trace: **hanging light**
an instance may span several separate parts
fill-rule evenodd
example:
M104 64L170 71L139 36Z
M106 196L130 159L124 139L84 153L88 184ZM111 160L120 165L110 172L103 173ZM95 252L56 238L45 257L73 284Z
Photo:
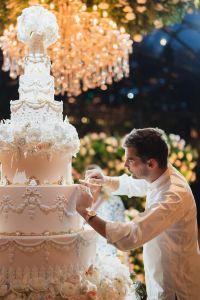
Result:
M129 55L132 51L132 41L130 37L123 28L118 29L116 23L107 17L106 9L102 14L94 7L92 12L86 11L86 6L79 0L55 0L49 6L56 15L60 30L60 37L56 43L49 48L49 53L52 63L52 72L55 79L55 93L58 94L67 92L68 96L78 96L82 91L86 91L91 88L101 87L104 89L106 85L110 84L114 81L119 81L125 76L129 76ZM23 63L22 58L26 51L25 46L16 40L16 29L13 25L4 31L3 35L0 39L0 47L2 48L4 59L3 70L6 71L10 70L10 77L15 78L22 73L23 67Z

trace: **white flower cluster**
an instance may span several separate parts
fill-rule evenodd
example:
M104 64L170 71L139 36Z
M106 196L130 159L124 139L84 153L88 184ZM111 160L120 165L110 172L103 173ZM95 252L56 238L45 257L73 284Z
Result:
M57 40L59 35L58 32L58 26L55 15L46 9L41 6L37 5L24 9L22 15L19 16L17 20L18 39L26 44L29 43L30 40L33 33L37 34L42 36L45 48L46 48L52 44Z
M66 122L45 122L41 124L36 123L26 122L17 126L9 120L5 120L0 123L0 151L10 150L11 151L21 151L27 154L32 154L40 152L50 153L55 152L70 152L74 157L79 150L79 144L80 144L77 132L74 126Z
M30 273L33 275L30 278L24 274L24 278L20 277L20 278L13 279L9 286L2 279L0 282L0 297L4 297L5 300L11 300L27 299L31 300L48 299L59 299L82 300L125 300L129 299L134 300L138 299L131 280L129 274L128 268L120 263L120 262L117 258L109 256L105 256L95 262L94 266L92 265L85 273L69 275L71 274L63 274L63 276L67 275L67 277L63 280L56 279L55 281L51 278L50 282L47 278L40 276L34 276L34 272ZM29 292L28 298L23 298L23 294L25 297L25 293Z
M94 270L94 276L92 272L88 279L93 283L96 279L96 281L98 292L99 299L106 300L114 299L117 300L125 300L128 294L132 295L131 299L136 299L134 295L134 290L132 282L128 268L124 265L115 257L107 256L97 260L96 269L96 273Z

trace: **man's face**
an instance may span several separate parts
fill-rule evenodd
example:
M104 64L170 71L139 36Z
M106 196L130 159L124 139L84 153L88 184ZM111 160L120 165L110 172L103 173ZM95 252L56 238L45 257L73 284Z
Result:
M133 178L140 179L145 179L148 177L149 173L148 163L141 160L141 159L138 155L137 157L137 152L135 148L134 147L130 147L125 149L125 167L127 167Z

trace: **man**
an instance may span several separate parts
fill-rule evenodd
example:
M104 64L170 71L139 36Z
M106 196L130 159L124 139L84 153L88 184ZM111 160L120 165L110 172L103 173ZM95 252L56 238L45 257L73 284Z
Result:
M91 170L86 173L86 181L90 181L107 185L118 195L139 196L146 196L146 208L144 212L139 214L133 221L127 223L113 222L107 222L98 217L95 212L90 209L92 202L92 197L85 187L80 188L81 197L77 200L77 210L96 231L107 239L109 243L114 245L121 250L129 250L144 245L143 251L145 272L148 300L200 300L200 255L197 236L196 205L190 188L184 177L174 168L167 163L168 155L168 148L162 131L158 129L150 128L145 129L134 129L126 138L124 144L126 161L125 165L132 175L132 177L125 175L118 177L108 177L104 175L96 170Z

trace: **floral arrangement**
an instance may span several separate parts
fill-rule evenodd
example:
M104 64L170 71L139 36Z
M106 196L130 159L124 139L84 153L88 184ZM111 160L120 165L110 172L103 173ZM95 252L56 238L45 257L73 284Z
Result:
M79 148L79 140L77 132L74 126L73 126L66 121L64 122L45 122L41 124L36 123L32 122L26 122L17 125L9 120L5 120L0 122L0 151L24 152L26 155L41 152L49 153L50 154L57 151L67 153L71 152L73 156L78 152Z
M33 33L36 33L42 36L43 41L46 48L56 41L58 38L58 26L55 15L46 9L41 6L33 6L27 8L23 10L22 15L19 16L17 20L18 35L18 39L26 44L30 42L31 37Z
M132 276L131 276L134 281L139 281L142 283L146 282L145 281L144 273L143 256L143 248L141 247L130 251L129 254L129 265ZM139 211L138 209L137 209L133 207L128 208L130 209L125 210L125 219L127 222L132 220L138 215ZM142 201L140 197L140 206L143 208L139 210L143 210L144 210L145 203L145 199L142 199Z
M83 137L80 141L80 150L77 156L73 161L74 171L74 175L75 179L79 179L87 166L92 164L96 164L100 166L103 170L106 175L113 176L117 176L123 174L127 171L124 165L125 158L124 155L124 149L122 148L123 138L119 137L110 136L103 132L99 133L91 133ZM191 145L186 145L186 142L179 135L169 134L167 137L169 148L170 149L169 160L186 178L190 183L196 181L196 176L195 169L197 162L197 151L191 147Z
M186 142L178 135L170 134L168 137L168 142L170 150L170 155L169 160L171 163L173 165L184 175L188 182L193 183L196 179L196 177L195 168L197 164L197 160L198 156L197 150L192 148L190 144L186 145Z
M102 168L105 174L113 176L120 175L125 172L124 165L124 150L122 147L122 139L118 137L108 136L106 133L102 132L100 133L92 133L85 136L80 140L80 150L76 158L73 162L74 172L74 178L79 179L82 175L88 165L96 164Z
M195 7L199 8L199 0L162 0L158 1L154 0L139 0L135 1L129 0L115 0L117 1L109 0L84 0L83 3L87 4L88 10L95 9L93 8L100 10L105 16L105 12L110 17L120 26L122 26L136 39L138 34L145 34L155 28L161 28L162 26L169 25L180 22L186 13L192 11ZM0 0L0 19L2 23L0 27L2 30L6 24L15 24L17 16L20 14L22 10L30 4L38 3L51 8L51 4L56 7L58 0L20 0Z

